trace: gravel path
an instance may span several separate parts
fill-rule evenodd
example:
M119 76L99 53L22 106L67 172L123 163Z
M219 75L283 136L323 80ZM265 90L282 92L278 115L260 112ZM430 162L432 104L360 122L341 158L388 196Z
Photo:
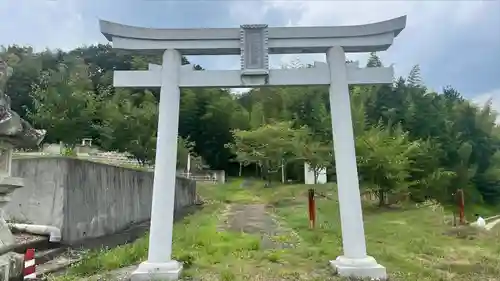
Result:
M224 225L218 229L223 230L234 231L260 235L262 238L261 248L287 248L294 247L300 240L298 236L291 230L280 224L276 217L269 213L266 209L266 205L262 204L233 204L228 206L225 216ZM283 239L285 237L288 239Z

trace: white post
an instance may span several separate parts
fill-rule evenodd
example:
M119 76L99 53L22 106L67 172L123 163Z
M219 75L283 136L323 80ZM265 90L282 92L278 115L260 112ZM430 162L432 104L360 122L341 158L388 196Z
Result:
M331 82L329 89L330 104L335 158L340 212L344 255L330 262L340 275L345 276L366 277L386 279L386 269L377 263L374 258L367 256L358 178L354 139L347 75L346 59L343 47L335 46L327 50L327 61L329 66Z
M284 162L282 158L281 163L281 178L283 185L285 182L285 175L284 166Z
M177 138L178 130L180 95L179 83L181 62L181 54L176 50L165 50L163 57L163 62L161 74L161 84L158 127L155 164L152 206L148 257L147 261L143 262L133 274L131 280L178 280L182 265L178 262L171 259L174 206L176 173Z
M191 164L190 161L191 163L190 158L191 160L190 155L188 152L187 159L187 164L186 168L187 172L187 178L190 178L190 168Z

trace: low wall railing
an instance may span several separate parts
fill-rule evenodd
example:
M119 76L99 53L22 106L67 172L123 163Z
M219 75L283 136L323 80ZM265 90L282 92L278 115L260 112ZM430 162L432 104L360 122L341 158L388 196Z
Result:
M152 171L154 170L154 165L141 165L136 159L130 158L125 155L113 152L104 152L95 154L80 153L75 156L79 159L119 166L146 169ZM191 179L200 182L213 183L213 184L221 182L213 172L208 172L188 173L181 171L177 171L177 175L183 177ZM58 156L62 155L57 153L43 152L15 152L13 156L18 158L27 157L42 157Z
M217 178L211 175L198 175L190 173L180 172L178 172L177 175L190 179L194 180L198 182L204 182L211 183L215 184L218 183Z

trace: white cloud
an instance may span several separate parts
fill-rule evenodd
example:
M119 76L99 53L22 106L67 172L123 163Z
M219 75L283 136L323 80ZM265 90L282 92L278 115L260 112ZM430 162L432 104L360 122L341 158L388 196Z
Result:
M230 13L230 18L237 19L240 24L256 24L263 23L265 20L267 12L269 7L266 5L260 5L260 1L234 1L230 2L230 6L231 4ZM245 20L241 22L238 20Z
M382 21L404 15L408 16L406 28L396 40L393 47L386 53L381 54L383 61L389 64L396 62L395 66L399 75L407 73L414 64L431 61L443 52L446 45L446 39L450 33L460 32L459 27L466 25L470 25L482 20L481 14L489 9L496 8L490 2L482 1L349 1L319 1L307 0L303 1L234 1L231 8L237 11L253 11L244 13L237 13L238 17L232 20L243 22L256 17L261 19L271 11L280 12L283 16L283 25L292 26L345 25L365 24ZM281 57L274 64L288 63L298 55L286 55ZM365 61L368 56L367 54L349 54L349 59ZM314 60L324 60L324 55L306 57L299 56L308 63ZM249 9L256 3L260 3L261 9ZM259 17L259 10L264 11Z
M276 26L340 25L363 24L385 20L403 15L409 16L407 26L389 50L380 54L385 65L395 63L396 75L406 76L412 66L417 63L421 65L423 79L431 87L438 89L445 85L452 84L460 90L465 88L464 94L470 96L486 89L499 87L494 66L498 58L495 48L500 45L500 36L495 36L494 28L500 25L500 2L496 1L383 1L337 1L333 0L275 1L271 0L233 1L202 1L217 3L219 13L209 13L196 1L185 1L178 5L181 1L164 1L94 0L0 0L0 44L33 45L37 51L48 47L68 50L80 45L106 41L99 31L98 17L141 26L198 26L197 21L203 26L235 26L245 23L266 23ZM236 69L240 66L237 58L220 57L197 57L192 60L209 69ZM310 63L316 60L325 61L324 54L304 56L290 55L271 57L271 65L277 68L299 57L303 63ZM369 54L348 55L349 59L360 60L362 65ZM193 17L185 17L182 9L193 11ZM165 7L166 2L173 7ZM171 15L183 15L179 18ZM228 17L221 17L221 12Z
M0 0L0 34L4 37L0 39L0 44L10 44L29 45L33 47L37 50L42 50L48 47L52 48L56 47L65 50L71 49L82 44L97 41L99 34L94 34L90 35L82 14L82 9L84 2L77 0L51 1L41 1L19 0L15 1L5 0Z
M408 15L409 19L408 26L416 25L427 26L440 26L446 24L468 24L477 19L477 15L489 8L487 2L483 1L371 1L281 1L277 2L264 2L269 6L275 9L280 9L291 17L295 17L295 25L346 25L361 24L380 21L403 15ZM429 22L428 19L438 19L442 20L439 22Z

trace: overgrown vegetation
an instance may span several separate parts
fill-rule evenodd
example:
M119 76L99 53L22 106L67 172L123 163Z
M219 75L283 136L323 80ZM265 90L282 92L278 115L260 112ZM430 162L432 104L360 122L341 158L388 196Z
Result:
M174 229L174 257L185 263L184 280L346 280L333 275L327 262L342 253L341 233L337 203L329 198L336 198L336 188L331 185L319 185L314 187L325 196L317 198L318 218L317 229L309 229L307 213L307 189L302 185L291 185L263 188L262 182L242 188L240 182L219 186L207 185L199 189L208 204L199 212L177 223ZM444 281L495 280L500 272L498 256L500 244L494 242L500 238L500 228L485 233L472 228L453 228L445 223L443 210L435 205L417 207L413 204L391 209L381 209L374 206L374 202L364 202L364 216L368 252L387 268L392 281ZM292 241L296 232L301 241L293 247L272 250L263 246L260 235L219 230L220 225L224 223L227 205L265 203L269 212L275 214L282 225L290 229L289 235L274 238L283 242ZM112 280L105 271L137 263L146 258L147 238L143 238L134 243L109 250L89 254L82 262L71 268L67 276L56 278L57 281L75 280L100 272L99 276L89 280Z

